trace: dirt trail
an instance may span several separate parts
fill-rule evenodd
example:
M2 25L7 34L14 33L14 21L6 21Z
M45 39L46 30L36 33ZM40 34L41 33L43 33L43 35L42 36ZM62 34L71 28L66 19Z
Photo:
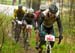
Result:
M30 46L30 49L27 51L23 50L23 53L37 53L35 47ZM8 36L14 40L12 41L15 41L10 28L8 29L7 30ZM24 48L23 39L22 33L20 36L19 43L20 44L22 48Z

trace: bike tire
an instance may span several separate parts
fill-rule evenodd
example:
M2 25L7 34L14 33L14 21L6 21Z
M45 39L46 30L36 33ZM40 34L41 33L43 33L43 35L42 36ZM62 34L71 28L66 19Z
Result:
M24 47L27 52L28 49L28 41L27 43L28 37L28 32L26 32L24 38Z
M47 49L47 53L50 53L50 49L48 45Z
M47 49L47 53L51 53L51 45L48 45Z
M16 42L18 42L20 37L21 29L21 28L18 24L15 29L15 37L14 37Z

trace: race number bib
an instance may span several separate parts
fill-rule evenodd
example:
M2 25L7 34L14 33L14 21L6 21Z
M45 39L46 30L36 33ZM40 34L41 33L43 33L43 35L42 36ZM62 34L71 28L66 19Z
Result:
M27 25L26 27L28 30L28 28L32 29L32 25Z
M45 35L45 41L55 41L55 36L54 36L50 34L51 35Z

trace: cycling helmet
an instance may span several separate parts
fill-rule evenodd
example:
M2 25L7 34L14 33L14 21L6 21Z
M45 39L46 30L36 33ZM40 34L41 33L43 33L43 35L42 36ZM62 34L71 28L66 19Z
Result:
M34 11L34 9L30 8L31 9L27 9L27 13L33 13Z
M52 13L56 14L58 10L57 6L52 4L52 5L49 6L49 11Z
M46 10L48 6L44 5L41 5L40 8L41 12L42 11Z
M22 9L22 5L18 5L18 9Z

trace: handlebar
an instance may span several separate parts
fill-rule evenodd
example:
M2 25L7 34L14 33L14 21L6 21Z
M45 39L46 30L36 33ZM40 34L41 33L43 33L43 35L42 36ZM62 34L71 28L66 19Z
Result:
M58 44L60 44L61 40L59 37L55 37L55 38L59 38Z
M58 44L60 44L62 39L60 37L56 37L54 38L59 38Z

